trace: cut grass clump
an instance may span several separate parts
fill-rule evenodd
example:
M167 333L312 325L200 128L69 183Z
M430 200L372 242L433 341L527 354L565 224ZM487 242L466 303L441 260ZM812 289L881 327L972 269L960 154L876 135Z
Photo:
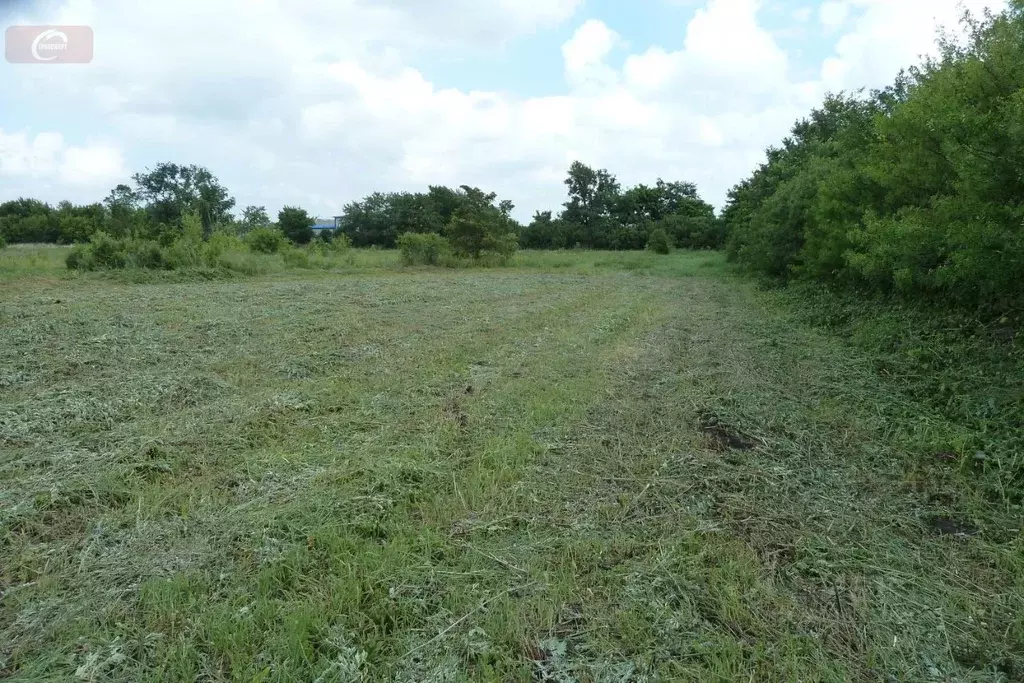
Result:
M915 444L909 456L924 469L955 467L975 482L969 492L979 493L1013 510L1024 504L1024 443L1019 436L1024 433L1024 347L1018 342L1024 319L1020 314L1000 315L985 321L960 313L929 306L914 307L877 298L865 299L818 288L794 286L780 293L795 310L800 311L800 319L849 340L853 346L867 355L873 371L899 389L902 400L878 408L903 420L916 415Z

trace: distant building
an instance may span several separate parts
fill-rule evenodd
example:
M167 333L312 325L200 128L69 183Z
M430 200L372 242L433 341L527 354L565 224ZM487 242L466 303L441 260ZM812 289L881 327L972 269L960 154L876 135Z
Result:
M325 231L332 231L337 230L340 226L341 216L337 216L332 219L317 219L312 228L315 234L319 234Z

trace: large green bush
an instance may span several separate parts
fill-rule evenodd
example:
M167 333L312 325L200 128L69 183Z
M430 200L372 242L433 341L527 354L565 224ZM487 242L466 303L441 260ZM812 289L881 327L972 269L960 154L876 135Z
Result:
M689 216L678 214L673 214L653 223L653 230L663 230L675 246L687 249L719 249L724 245L725 235L725 225L721 220L712 215Z
M518 247L518 238L516 233L507 222L500 217L481 215L460 215L455 216L446 228L446 233L453 252L458 256L479 259L485 256L491 256L501 260L506 260L514 254Z
M88 245L75 245L69 252L65 260L66 267L70 270L93 270L91 262L90 251Z
M120 240L111 237L105 233L100 232L95 234L89 245L90 254L89 261L92 265L92 269L115 269L127 267L128 262L128 256L130 249L130 242L126 240Z
M648 240L647 248L652 251L658 254L666 255L670 253L672 248L672 244L671 239L665 229L660 227L653 230L650 234Z
M216 230L205 240L198 236L193 224L191 229L183 231L168 245L155 240L129 237L116 238L101 232L95 234L89 243L73 247L66 259L68 269L88 271L134 269L147 270L176 270L191 271L208 276L216 276L229 272L253 275L280 268L282 264L290 268L333 268L339 261L330 257L345 251L348 243L343 239L328 244L297 247L288 243L280 233L259 228L253 231L243 240L234 234Z
M1003 13L966 20L967 38L959 43L945 38L940 57L907 72L886 90L858 96L832 96L806 119L798 122L780 147L769 150L767 162L730 192L725 218L730 256L753 270L783 279L830 282L891 295L981 310L997 315L1024 305L1024 124L1024 3L1017 0Z
M447 239L436 233L413 233L409 232L398 236L397 245L400 251L403 263L407 265L444 265L451 255L451 249Z
M69 269L86 271L105 270L115 270L129 268L160 269L171 269L179 267L176 254L171 250L155 241L135 238L116 238L101 232L96 232L88 244L75 245L66 257L66 264Z
M238 237L222 232L214 232L207 241L196 237L195 230L188 230L168 245L149 239L129 237L114 237L102 232L94 234L89 243L74 246L66 258L66 264L69 269L87 271L132 269L163 270L210 269L219 270L238 270L239 260L235 255L249 253L244 243Z
M251 250L255 252L267 254L277 253L287 241L283 233L278 230L267 227L253 229L245 236L244 240Z

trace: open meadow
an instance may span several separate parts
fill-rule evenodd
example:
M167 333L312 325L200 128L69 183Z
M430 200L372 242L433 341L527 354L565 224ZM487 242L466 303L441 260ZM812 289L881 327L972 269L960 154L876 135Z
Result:
M0 678L29 681L1011 681L1024 679L1024 566L1017 438L953 419L915 391L907 374L848 335L811 325L796 298L735 275L719 252L520 252L506 268L402 268L395 251L352 250L317 268L297 269L269 256L258 274L204 280L184 273L68 273L62 248L13 247L0 252ZM979 437L1004 446L1001 453L976 452Z

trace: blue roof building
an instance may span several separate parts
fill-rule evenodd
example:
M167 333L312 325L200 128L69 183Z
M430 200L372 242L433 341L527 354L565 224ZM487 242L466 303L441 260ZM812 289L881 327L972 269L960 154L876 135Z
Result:
M322 219L317 219L312 228L314 232L318 234L321 232L331 230L331 231L336 230L340 227L340 216L337 216L330 220Z

